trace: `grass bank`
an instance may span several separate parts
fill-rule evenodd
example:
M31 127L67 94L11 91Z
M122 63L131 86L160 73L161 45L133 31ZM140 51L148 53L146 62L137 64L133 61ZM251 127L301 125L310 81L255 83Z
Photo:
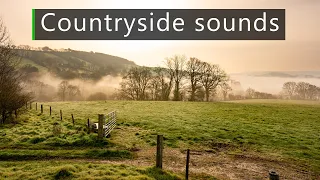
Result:
M69 179L77 178L86 179L99 179L122 180L130 179L145 180L151 180L155 179L162 180L178 180L182 178L171 173L155 168L138 168L133 166L121 165L114 165L98 163L90 162L91 163L85 162L61 161L20 161L18 162L0 162L0 179L18 180L21 179Z

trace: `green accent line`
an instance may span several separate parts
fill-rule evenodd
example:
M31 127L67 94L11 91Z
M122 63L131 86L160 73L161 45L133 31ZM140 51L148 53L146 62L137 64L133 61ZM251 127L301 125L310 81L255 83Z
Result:
M32 40L35 40L35 9L32 9Z

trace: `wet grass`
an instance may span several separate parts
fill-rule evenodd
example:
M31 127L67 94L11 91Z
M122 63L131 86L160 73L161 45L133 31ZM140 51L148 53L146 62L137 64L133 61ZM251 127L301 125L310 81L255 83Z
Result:
M96 121L98 113L106 113L115 110L118 112L118 128L114 132L130 138L133 146L154 146L156 143L156 134L163 134L165 138L165 145L175 148L207 149L214 150L219 149L219 144L223 144L236 152L253 151L262 155L285 159L295 160L313 167L318 171L320 164L320 103L302 101L304 102L297 101L259 100L259 102L255 101L244 101L237 103L173 102L144 102L122 101L82 102L46 103L46 105L50 105L55 109L63 109L66 115L73 113L76 118L76 123L85 125L87 117ZM118 138L117 136L110 140Z
M168 172L155 168L138 168L130 166L124 165L114 165L98 163L90 162L92 163L83 162L61 161L20 161L18 162L0 162L0 179L7 179L11 180L18 179L58 179L99 179L122 180L130 179L145 180L159 179L160 180L177 180L181 179L181 178Z
M0 159L4 161L31 160L41 160L48 159L46 160L55 159L94 159L107 160L105 159L111 160L128 159L133 158L133 154L131 152L124 150L115 150L99 149L89 150L91 149L81 150L22 150L15 150L9 149L11 150L1 150L0 153Z
M303 101L290 101L256 100L254 101L239 101L235 103L177 102L160 102L112 101L90 102L66 102L44 103L44 114L40 114L39 111L32 110L18 118L20 122L15 125L7 125L0 127L0 148L4 152L12 149L41 150L57 150L57 156L63 156L65 150L76 151L79 155L86 158L86 151L103 149L132 152L141 149L156 146L156 134L163 134L165 146L182 149L190 148L196 150L204 150L212 152L218 152L222 150L230 154L242 154L253 153L262 157L274 158L303 165L315 172L320 173L320 103ZM98 142L96 134L87 134L86 124L89 117L91 122L97 122L98 114L105 114L114 110L118 112L117 126L111 134L110 138ZM54 132L54 123L58 123L60 129L59 133ZM60 121L59 112L60 108L63 112L64 120ZM53 112L52 117L49 116L49 106L52 106ZM71 114L75 116L75 126L72 125ZM109 158L115 155L106 153ZM96 152L92 154L105 154Z

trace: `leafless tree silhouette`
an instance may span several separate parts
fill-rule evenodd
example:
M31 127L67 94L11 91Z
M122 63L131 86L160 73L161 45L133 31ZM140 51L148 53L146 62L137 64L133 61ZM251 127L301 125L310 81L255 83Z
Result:
M8 117L12 115L14 111L24 106L25 103L29 101L31 97L28 93L24 92L23 87L22 81L21 74L18 69L21 60L18 55L18 51L15 46L11 43L9 34L6 27L0 18L0 103L1 119L0 123L5 123Z

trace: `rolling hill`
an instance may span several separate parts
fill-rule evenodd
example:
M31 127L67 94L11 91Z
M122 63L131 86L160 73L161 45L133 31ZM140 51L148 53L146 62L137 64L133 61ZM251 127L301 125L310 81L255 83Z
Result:
M27 73L33 74L46 73L48 72L53 75L59 77L63 79L73 79L77 78L86 79L92 79L97 80L104 76L109 75L118 75L129 67L137 65L132 61L119 57L101 53L94 52L74 51L76 50L67 49L63 51L43 50L19 50L21 53L19 53L22 58L21 69Z

